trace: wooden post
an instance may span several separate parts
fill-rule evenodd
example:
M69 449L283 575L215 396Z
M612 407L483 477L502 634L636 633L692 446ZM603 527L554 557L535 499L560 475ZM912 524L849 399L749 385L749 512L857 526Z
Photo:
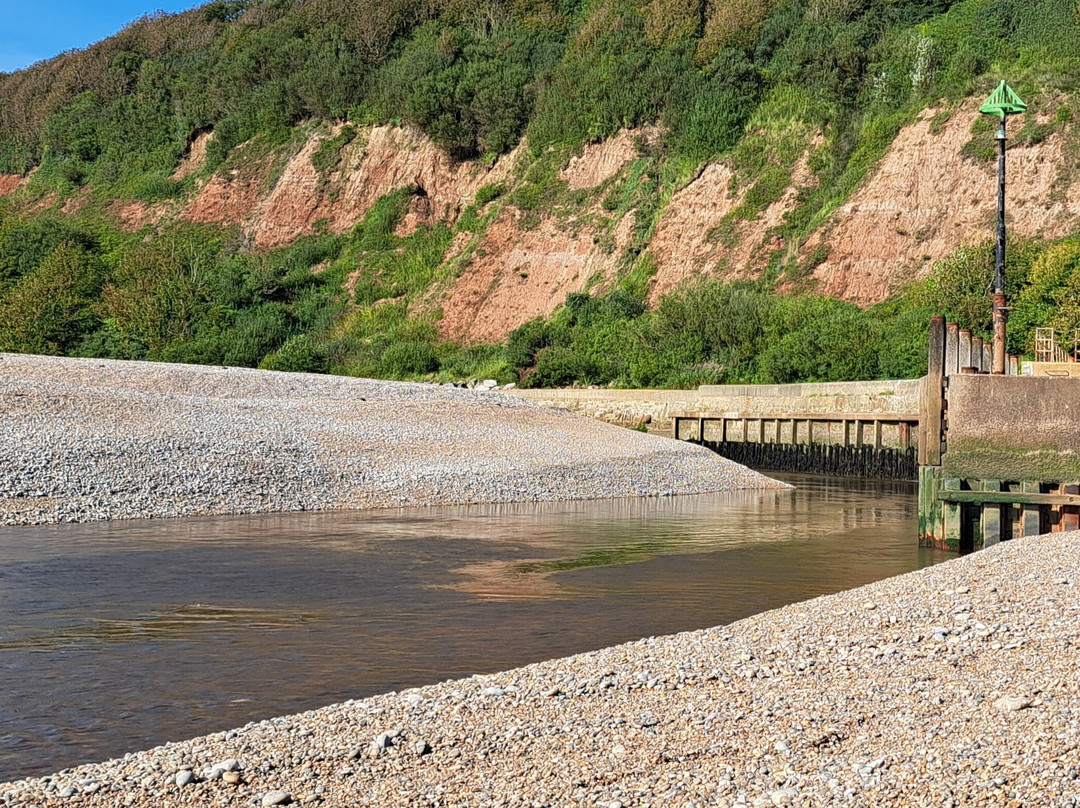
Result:
M793 446L798 444L797 433L797 423L798 423L795 419L791 419L791 445Z
M742 442L747 444L748 440L748 427L749 419L744 417L742 420Z
M958 357L959 371L966 367L970 367L972 363L972 337L970 329L960 329L959 334L959 352Z
M983 356L983 340L979 337L972 337L971 352L971 365L980 373L987 369L982 366Z
M1022 511L1022 536L1035 536L1041 534L1040 506L1036 505L1024 504ZM1040 484L1037 482L1024 482L1022 488L1023 493L1040 493Z
M944 378L947 372L949 338L944 317L936 316L931 318L929 339L928 374L923 380L920 398L920 424L919 461L920 465L940 466L941 462L941 440L944 403ZM901 423L901 438L905 426Z
M722 423L721 436L721 442L725 444L728 440L728 422L726 418L721 419Z
M764 445L765 441L765 420L762 416L758 422L759 429L758 430L758 442Z
M1080 507L1074 506L1063 506L1061 516L1060 526L1062 531L1073 531L1080 530ZM1080 485L1063 485L1063 493L1068 494L1080 494Z
M946 325L945 349L944 375L951 375L959 372L959 326L953 322Z
M703 444L705 440L705 419L702 417L698 417L698 442Z
M1019 504L1014 503L1008 506L1008 514L1007 518L1010 528L1010 538L1017 538L1023 536L1023 527L1022 510ZM1008 491L1016 493L1021 492L1022 487L1020 483L1008 483Z
M939 474L940 468L928 466L921 466L918 471L919 485L919 503L918 510L920 541L920 546L937 547L944 548L944 537L942 517L942 508L943 504L938 498Z
M982 505L981 521L982 525L983 543L984 548L990 547L1000 542L1001 538L1001 523L1002 505L990 503ZM1001 482L997 480L983 480L982 485L982 491L1001 491Z
M775 444L779 445L782 441L782 423L780 419L776 419L775 424Z
M879 420L874 420L874 445L876 450L880 450L882 447L882 422Z
M953 502L945 502L943 506L944 530L944 543L948 549L959 549L961 536L961 504ZM945 478L942 483L943 490L961 490L961 480L957 478Z
M678 416L673 417L673 430L674 434L673 436L675 440L680 440L680 426L682 419Z
M861 448L863 445L863 423L860 419L855 422L855 444L856 448Z

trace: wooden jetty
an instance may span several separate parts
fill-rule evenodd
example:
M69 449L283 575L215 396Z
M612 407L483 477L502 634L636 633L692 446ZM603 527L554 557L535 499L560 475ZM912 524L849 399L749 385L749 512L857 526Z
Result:
M714 414L701 413L674 417L674 438L698 443L733 461L757 468L783 471L895 479L915 480L917 475L917 454L913 439L918 427L918 416L877 413L839 413L827 414L781 413L769 415L736 413Z

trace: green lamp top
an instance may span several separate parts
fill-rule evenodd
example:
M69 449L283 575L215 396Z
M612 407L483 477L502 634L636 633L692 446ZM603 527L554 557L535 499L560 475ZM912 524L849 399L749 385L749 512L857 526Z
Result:
M1002 117L1007 115L1023 113L1027 110L1027 106L1003 79L984 104L978 110L984 114Z

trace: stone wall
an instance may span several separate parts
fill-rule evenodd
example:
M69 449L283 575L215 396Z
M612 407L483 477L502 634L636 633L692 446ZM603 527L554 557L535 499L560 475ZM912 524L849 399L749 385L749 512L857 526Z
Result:
M919 380L811 384L704 386L694 390L543 389L506 391L541 405L564 408L591 417L629 427L644 425L651 431L671 434L674 415L691 415L737 417L741 416L858 415L882 414L893 415L917 415L919 411Z

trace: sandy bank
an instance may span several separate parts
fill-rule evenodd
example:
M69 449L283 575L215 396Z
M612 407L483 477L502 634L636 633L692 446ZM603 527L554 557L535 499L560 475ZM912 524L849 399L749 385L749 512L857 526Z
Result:
M1080 533L1010 542L936 567L759 615L725 627L656 638L509 671L336 705L67 771L61 775L0 786L0 799L10 804L138 805L147 806L271 804L280 799L331 806L566 806L981 805L1067 806L1080 799L1080 680L1077 676L1076 622L1080 609Z
M0 523L16 524L215 514L685 494L782 485L697 447L602 424L570 413L539 408L511 396L435 386L225 368L0 354Z

